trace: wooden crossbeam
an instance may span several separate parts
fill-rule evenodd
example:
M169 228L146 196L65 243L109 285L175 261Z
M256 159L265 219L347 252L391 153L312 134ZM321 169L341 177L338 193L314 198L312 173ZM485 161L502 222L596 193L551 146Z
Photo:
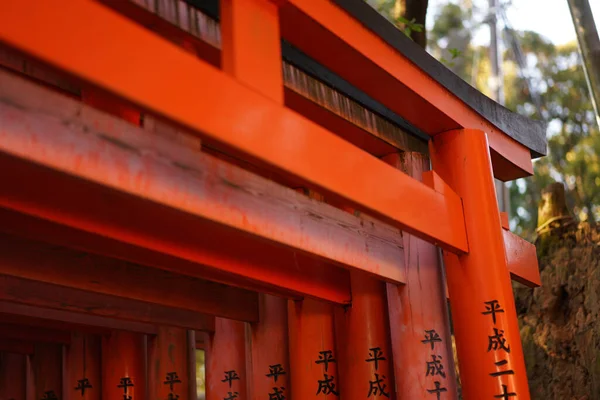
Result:
M3 128L4 135L9 135L21 142L20 156L33 153L29 143L22 142L24 129L36 136L45 136L46 144L40 143L40 157L36 161L72 174L104 184L168 206L181 208L198 216L254 234L324 258L328 261L376 274L389 281L402 282L404 273L401 236L400 231L384 224L372 222L312 200L260 177L218 161L211 157L186 149L54 93L43 90L10 75L0 75L2 82L2 96L7 99L2 106L3 114L11 123ZM55 160L43 160L48 154L43 148L54 148L62 154ZM82 150L70 154L70 150L77 142ZM141 175L148 184L141 185L134 179ZM30 107L28 111L20 110L14 104ZM133 163L130 171L121 171L128 163ZM62 123L66 118L73 122L67 126ZM127 180L123 179L124 173L131 177ZM96 132L94 138L89 132Z
M285 105L366 151L378 157L395 152L399 149L405 151L426 151L428 145L423 140L404 132L407 128L405 122L386 108L351 87L340 78L323 70L317 63L313 62L286 42L282 42L282 66L284 73L284 93ZM182 0L175 1L180 7L178 15L168 12L175 9L162 8L135 2L114 0L102 0L103 3L115 10L217 67L221 66L221 44L220 23L216 21L214 13L207 15L189 6ZM204 1L194 6L204 6L209 4ZM316 72L311 75L305 71ZM217 6L218 0L212 4Z
M532 288L541 286L541 279L537 255L537 251L535 245L510 232L509 220L507 212L500 213L507 259L508 268L512 279L525 285Z
M459 197L455 195L441 196L422 184L377 160L319 126L248 88L209 65L98 4L82 0L68 0L59 12L50 4L37 0L35 4L24 5L15 1L3 2L0 11L0 40L62 69L194 130L232 149L298 178L328 194L338 196L359 208L393 223L397 227L458 253L468 251ZM193 100L189 101L189 93L202 93ZM165 76L178 76L177 81L165 80ZM122 68L124 59L129 67ZM337 159L333 167L331 159ZM106 35L96 34L106 31Z
M488 132L491 147L498 156L494 160L494 172L499 179L508 180L533 174L530 151L482 117L459 98L412 63L409 59L387 43L333 1L289 0L281 8L281 36L309 56L403 117L415 126L432 136L452 129L477 127ZM338 4L351 2L337 1Z
M239 276L235 276L217 269L195 263L155 251L134 246L95 234L82 231L48 221L0 208L0 231L16 236L49 243L95 254L99 254L141 265L171 271L178 274L205 279L263 293L268 293L297 300L302 298L301 294Z
M29 342L43 342L50 343L69 344L71 340L70 332L53 329L42 329L24 325L8 324L4 323L0 318L0 340L19 340Z
M500 217L507 259L507 265L512 279L529 287L539 287L541 284L541 280L536 250L534 245L514 234L510 232L508 214L504 212L500 212ZM440 193L444 193L450 188L437 173L433 171L427 171L423 173L423 181L429 186Z
M25 161L7 157L0 153L0 172L8 172L0 177L0 204L12 210L92 234L91 245L88 236L75 239L93 247L101 254L111 253L111 248L98 248L99 238L108 238L134 248L134 258L147 257L148 252L160 254L164 258L177 260L173 266L168 261L157 266L164 269L187 269L191 275L213 280L213 271L217 270L216 281L235 284L240 278L257 281L263 286L270 285L298 296L312 296L338 303L350 302L350 291L347 277L348 271L306 254L258 240L246 234L202 219L196 219L185 213L119 193ZM22 185L24 178L40 183L39 185ZM155 265L158 261L142 260L144 265ZM47 196L48 190L53 190L54 196ZM225 275L234 275L232 283ZM66 235L72 235L72 229Z
M88 314L83 314L75 312L62 310L45 308L3 301L0 301L0 321L15 324L24 325L46 329L65 330L67 331L72 330L95 334L108 334L113 330L122 330L153 335L157 333L156 325L149 323L125 320Z
M23 125L35 123L34 134L47 136L49 147L63 145L60 159L66 161L69 157L69 148L76 143L88 154L72 153L70 165L36 159L47 165L145 198L149 198L168 206L182 208L196 215L262 236L350 267L361 268L391 281L402 282L402 241L398 230L383 224L367 223L362 219L302 196L240 169L227 166L211 157L178 146L60 95L42 89L8 74L0 74L4 116L19 124L3 128L7 135L10 127L22 132ZM134 179L146 165L144 177L157 189L144 190ZM178 203L173 193L179 193L190 200ZM123 171L122 167L131 162L136 167ZM74 122L67 127L60 121L66 118ZM28 108L27 112L16 109L15 104ZM105 154L101 159L93 159L91 155ZM130 182L123 181L123 174L130 175ZM31 154L31 149L23 148L22 153ZM96 132L97 138L90 137L89 132ZM106 146L117 142L120 146Z
M30 355L34 354L34 343L22 340L6 339L2 339L0 342L0 352L4 352L13 353L17 354Z
M541 286L541 280L536 249L535 245L507 230L503 230L503 235L506 252L508 268L512 279L527 286L532 288Z
M250 322L258 322L258 295L254 292L134 264L119 260L71 250L39 242L24 239L0 233L0 274L54 284L87 291L142 301L154 304Z
M160 325L178 326L190 329L209 331L214 330L214 317L209 317L205 315L187 310L178 309L114 296L110 296L26 279L17 278L6 275L0 275L0 300L50 309L71 311L81 313Z

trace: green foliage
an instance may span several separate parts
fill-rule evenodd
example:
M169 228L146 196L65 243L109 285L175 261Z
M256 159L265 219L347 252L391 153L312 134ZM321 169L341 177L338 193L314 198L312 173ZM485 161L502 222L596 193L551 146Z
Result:
M532 74L535 86L540 93L543 105L543 114L549 122L548 156L535 162L534 167L534 176L511 185L511 201L514 212L512 220L518 231L525 236L533 237L537 222L537 205L540 199L540 191L551 182L558 181L566 184L568 206L579 219L594 222L599 218L600 189L600 133L597 127L576 43L572 43L562 46L555 46L534 32L525 32L521 34L523 51L532 63ZM508 83L512 90L507 90L507 107L528 116L540 118L529 98L529 93L522 81L513 77Z
M459 57L462 53L461 51L455 48L447 49L451 56L451 60L450 61L449 61L443 57L441 57L439 61L447 66L451 68L455 66L456 65L452 60L454 60Z
M411 36L413 32L423 32L425 28L423 24L417 23L415 19L408 20L402 16L394 17L395 0L371 0L373 1L365 0L381 14L396 25L395 26L409 38L412 40Z
M459 50L454 48L452 48L448 50L450 53L452 57L452 59L454 59L460 56L463 53Z
M441 62L466 81L470 81L470 75L473 61L474 49L469 45L472 37L471 27L469 21L471 16L469 7L462 7L458 4L449 3L438 10L435 15L435 23L428 33L429 45L429 52Z
M408 37L412 40L411 36L412 32L421 32L425 29L423 24L416 23L414 18L410 21L400 15L396 20L396 26Z
M441 8L441 9L436 15L434 27L432 28L431 33L435 39L439 39L443 37L447 37L451 31L463 29L467 26L465 24L469 17L466 10L461 7L457 4L450 3Z

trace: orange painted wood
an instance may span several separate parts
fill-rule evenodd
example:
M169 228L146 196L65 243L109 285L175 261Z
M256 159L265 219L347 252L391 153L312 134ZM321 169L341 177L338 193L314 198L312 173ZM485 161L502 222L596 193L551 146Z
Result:
M353 299L350 307L335 307L335 332L339 358L340 390L343 398L348 400L389 398L396 399L391 341L389 334L389 320L387 314L385 283L356 271L351 277Z
M394 242L395 229L380 223L368 225L360 219L329 206L316 203L262 178L156 136L73 101L45 90L8 74L0 74L1 92L11 99L13 105L5 104L8 119L2 133L10 136L32 130L23 125L29 123L37 127L36 140L41 140L39 150L49 147L61 148L62 162L36 159L48 166L146 199L150 198L158 203L283 244L316 254L326 259L382 275L391 280L401 280L392 262L401 254L401 242ZM14 108L15 103L30 108L30 113ZM72 128L66 129L60 121L73 120ZM190 170L207 170L206 174L191 174ZM182 203L178 204L172 193L180 194ZM140 168L145 171L143 181L139 181ZM96 131L96 139L90 138L89 131ZM170 167L160 160L164 157L168 158ZM158 156L148 158L144 153L152 153ZM71 156L71 162L60 165ZM48 113L56 117L48 119ZM140 150L132 153L133 148Z
M0 326L0 338L5 339L22 340L32 342L41 342L61 344L68 344L71 339L69 332L52 329L44 329L23 325L3 323Z
M79 313L156 324L162 324L209 331L214 329L214 318L206 315L187 310L169 307L113 296L109 296L36 281L17 278L5 275L0 275L0 301L11 302L32 306L59 310L72 311Z
M95 254L105 254L112 257L147 266L164 269L192 277L201 277L217 282L224 283L256 291L294 298L301 298L300 294L264 283L257 282L245 277L229 275L222 271L163 254L152 250L139 248L98 235L80 231L54 223L4 209L0 209L0 218L2 222L0 230L11 234L44 241L61 246L67 246ZM244 253L248 254L247 248L230 248L230 253L237 250L241 260ZM346 295L349 301L349 281ZM136 327L124 330L138 331ZM282 263L286 260L273 260ZM144 331L144 333L151 333L155 331ZM249 254L246 258L252 257ZM260 246L258 250L263 250Z
M190 363L188 347L188 336L186 330L180 328L164 327L159 327L158 335L149 338L149 366L148 370L150 391L149 396L149 400L162 400L166 399L175 400L191 400L189 388L190 386L190 369L195 370L195 364Z
M308 216L303 212L294 211L300 216L300 218L307 221L307 227L312 225L316 227L311 228L315 233L310 235L320 236L318 238L323 238L324 233L329 240L330 241L316 240L316 237L309 241L322 248L319 252L326 254L329 252L329 243L333 237L350 237L350 240L354 242L359 246L367 246L374 250L371 252L377 255L376 257L382 257L376 254L382 254L383 258L382 262L373 260L372 269L376 271L384 262L388 265L392 254L397 254L398 249L394 247L393 241L390 243L388 238L392 236L388 232L389 228L380 229L380 228L372 225L367 227L365 233L369 232L366 236L363 234L358 234L354 230L354 226L361 231L365 231L365 228L360 228L361 221L351 216L350 218L341 215L343 214L331 208L327 210L327 212L331 211L336 218L332 218L337 221L338 216L342 218L339 222L343 223L331 223L324 221L318 222L316 226L313 221L316 219L310 217L310 213ZM317 262L306 257L304 261L306 264L305 270L317 275L320 274L324 276L319 279L327 279L329 275L333 274L332 279L328 279L327 286L322 289L324 290L336 290L335 286L343 283L345 279L340 279L340 273L336 272L335 268L329 268L325 270L314 263ZM342 256L354 265L360 265L356 262L360 260L353 257L357 255L363 259L370 260L370 255L366 258L363 252L355 251L349 254L344 250L342 246L346 246L348 239L344 239L345 242L339 243L335 242L333 250L341 256ZM299 243L310 243L299 240L301 237L304 241L305 234L300 230L296 229L297 225L296 220L292 220L288 219L282 219L280 220L291 226L283 228L291 235L297 237L300 233L300 238L290 238L294 241L292 242L284 237L287 242L301 244ZM268 211L263 211L256 215L256 221L261 223L270 220L264 217L269 217L268 213L279 219L283 214L279 214L279 212L285 213L286 217L287 218L289 208L289 203L277 203L284 206L286 210L278 210L274 216L272 207L263 209ZM85 206L87 218L97 218L98 212L89 215L90 208L94 203L98 203L100 200L92 198L85 202ZM154 220L150 221L140 215L140 219L143 219L144 223L150 226L158 224L156 223L161 220L157 216ZM132 239L131 235L124 236L122 229L119 229L110 234L119 234L121 238L131 241ZM302 282L303 279L306 280L306 274L300 274L296 272L293 282ZM276 223L274 227L272 224L267 228L271 232L282 232ZM258 272L257 268L253 268L246 272L252 276L257 276ZM221 201L213 204L216 208L215 211L222 210L223 205ZM267 253L272 256L276 254L282 254L283 249L279 250L274 250ZM223 182L221 186L231 192L233 187ZM102 194L102 199L106 196L116 196L117 199L122 199L119 201L124 201L123 198L114 194ZM314 203L308 202L304 199L302 200L300 195L298 197L299 201L304 201L309 207L314 207ZM276 279L278 275L269 270L269 279ZM69 223L81 223L82 216L78 216L76 221L71 220ZM249 204L247 203L232 204L233 210L239 209L236 207L241 207L241 204ZM139 233L147 236L152 230L150 229L144 229L143 233ZM316 282L312 280L310 285L305 285L308 289L314 287ZM73 207L69 207L69 212L74 213L77 208L75 204ZM88 192L92 189L86 186L86 191L82 191L81 196L85 196L87 190ZM215 258L218 260L222 260L222 254L219 259L213 256L211 261L212 263L216 262ZM214 234L204 240L209 240L214 241L215 232ZM106 217L101 219L104 225L108 222ZM289 254L287 256L293 262L294 255ZM212 215L228 215L221 212L215 213ZM251 197L247 198L245 199L252 202L256 200ZM129 160L130 155L123 154L122 156ZM222 198L218 194L211 191L211 195L217 195L218 198ZM155 207L148 203L143 205L146 207ZM265 259L268 255L261 255L261 261ZM238 217L234 215L231 219L235 222ZM185 223L191 223L191 219L187 218L183 221L188 221ZM189 183L191 184L185 187L194 187L195 183ZM48 178L44 178L48 185L50 185ZM327 230L324 232L320 232L321 227ZM110 169L110 165L115 165L110 163L105 166ZM128 213L130 221L132 217L132 213ZM172 223L170 218L164 223ZM389 270L390 275L394 273L394 270ZM58 185L58 182L52 182L52 185ZM169 235L169 240L173 239L173 235ZM189 235L186 236L186 240L190 241ZM118 212L118 210L111 210L112 213ZM348 226L344 220L345 219L350 223ZM251 229L252 225L250 225L245 229ZM284 265L292 265L289 263L281 263ZM73 181L79 184L83 183L79 181ZM122 223L122 218L119 218L119 223ZM31 188L27 190L36 190L36 188ZM210 184L211 181L207 181L206 184ZM141 205L136 207L138 211ZM163 214L168 211L165 210L161 213ZM164 230L161 230L161 234L164 234ZM341 233L338 235L333 233L337 232ZM301 254L295 257L303 257ZM190 153L189 155L191 160L192 153ZM179 189L173 188L174 192ZM321 213L318 209L314 211ZM249 182L247 181L239 180L242 182ZM244 217L242 213L239 217ZM90 229L88 224L86 229ZM197 244L193 249L197 249ZM139 137L145 135L136 135ZM88 159L87 157L83 157L83 159ZM10 176L6 179L12 179ZM285 190L280 193L286 193ZM248 194L253 192L244 192ZM223 194L227 196L228 192ZM383 236L381 239L377 236ZM279 270L282 268L278 267L276 268ZM173 251L172 246L171 246L171 252ZM341 288L337 288L337 290L341 290ZM83 205L78 206L83 208ZM306 249L306 244L303 245ZM66 188L65 188L65 190L71 190ZM239 201L243 200L241 197ZM273 203L269 201L268 204ZM167 240L163 238L162 241ZM196 153L194 152L194 158ZM104 168L103 171L107 171ZM54 178L58 180L58 177ZM177 179L173 180L177 182ZM237 192L234 189L233 192ZM100 203L104 205L104 202ZM59 218L56 215L55 218ZM327 232L331 230L331 233ZM198 240L195 237L194 240ZM154 247L157 244L153 244ZM398 280L398 277L394 278ZM245 239L247 242L248 238ZM178 250L180 253L181 249ZM203 263L209 262L207 261Z
M89 333L104 334L108 333L112 330L117 328L141 333L152 334L156 333L156 327L150 324L128 321L66 311L50 309L8 302L4 301L0 301L0 318L21 323L25 323L37 326L52 328L62 328L84 331Z
M204 348L206 352L206 400L222 400L228 398L232 399L248 399L247 383L246 354L245 345L246 323L220 318L216 318L215 333L206 335L206 340Z
M536 250L534 245L519 237L510 232L508 216L507 212L500 212L500 218L503 231L508 267L512 279L530 287L537 287L541 285L541 279L538 264ZM424 183L433 188L440 193L444 193L450 188L435 171L425 171L422 175Z
M101 359L101 337L74 331L72 337L70 345L66 347L64 391L63 396L64 400L100 400L102 392Z
M487 138L485 132L474 130L455 130L436 136L431 144L431 151L434 170L463 198L470 251L468 255L457 256L449 253L444 254L450 301L461 377L463 396L465 400L492 398L515 392L518 398L526 400L530 398L518 323L510 276L508 268L500 218L490 161Z
M103 3L159 34L173 43L189 50L200 58L219 68L221 64L221 59L220 43L208 42L208 36L199 33L202 39L196 36L197 32L190 31L191 27L187 24L190 17L186 12L187 3L184 9L179 15L179 21L167 20L165 15L155 14L161 10L143 8L133 3L114 0L102 0ZM289 88L284 87L284 101L286 106L308 118L360 148L376 156L382 156L396 151L397 142L393 145L365 130ZM261 57L264 63L265 57Z
M249 381L250 395L252 400L258 400L281 396L289 397L290 387L290 373L289 354L287 300L283 298L270 295L261 295L259 299L260 303L260 322L250 324L250 329L247 338L247 355L251 360L251 377Z
M511 279L532 288L541 286L541 279L536 248L535 245L516 235L507 230L503 230L503 236L509 273L510 272Z
M427 391L436 389L436 382L446 391L440 394L440 399L457 400L457 392L451 334L446 297L445 277L438 251L436 247L412 235L404 234L407 275L408 282L404 285L387 284L387 299L392 341L394 368L399 398L416 399L436 399L436 394ZM429 159L424 155L410 152L390 155L383 160L417 178L429 167Z
M0 355L0 399L25 400L26 392L26 360L27 356L23 354L19 354L11 352L2 352Z
M288 308L290 363L290 399L339 399L340 387L338 369L338 354L334 334L333 306L310 299L306 299L302 301L288 301Z
M36 343L32 360L32 371L35 387L34 392L35 399L61 399L63 391L62 383L63 346L59 344L47 343Z
M5 339L0 342L0 352L9 352L17 354L26 355L32 355L34 352L34 343L25 341L9 339Z
M283 81L281 63L281 44L279 33L278 9L276 5L266 0L220 0L220 6L222 49L221 53L223 70L247 86L278 103L283 104ZM287 299L264 294L259 296L260 312L260 321L249 325L246 334L246 362L248 397L252 399L285 398L289 389L288 380L289 368L287 330Z
M49 88L54 91L58 91L70 97L79 98L81 94L76 82L66 74L27 56L20 52L3 45L0 49L0 67L15 72L32 80L39 84Z
M426 186L389 167L319 126L248 88L207 64L100 5L82 0L71 0L58 12L43 1L23 7L19 2L6 2L0 10L0 39L5 42L117 94L130 101L200 132L206 136L265 164L300 178L313 187L348 200L352 205L392 222L397 226L459 253L467 250L459 196L441 196ZM203 93L196 103L187 100L189 93ZM167 75L178 76L179 85L163 80ZM390 185L379 185L371 179L376 175ZM294 136L283 135L290 127L294 127ZM111 35L100 35L109 25ZM127 60L128 69L122 68L123 60ZM335 167L329 162L336 158ZM110 37L120 37L117 42Z
M140 125L140 112L125 104L117 97L109 95L93 89L85 89L82 93L82 101L86 104L110 114L117 116L134 125Z
M148 400L147 383L147 343L145 335L122 331L113 331L110 336L103 337L102 342L102 399Z
M363 219L340 211L332 207L309 200L267 180L177 145L85 107L80 112L81 104L49 92L9 75L0 74L3 85L1 91L11 97L13 103L32 107L29 113L6 104L4 109L6 117L5 134L24 136L23 129L36 136L41 152L46 146L54 148L65 146L69 148L81 147L81 151L70 152L64 147L61 160L35 160L49 166L146 199L151 194L152 199L163 205L181 209L167 193L178 193L190 199L182 210L210 220L246 231L283 244L316 254L326 259L371 272L393 281L401 281L403 277L398 271L396 260L402 255L402 242L396 239L398 230L381 223L367 224ZM185 165L188 170L176 167L168 168L143 156L145 152L162 154L170 159L172 165ZM131 178L124 182L123 169L132 163L139 165L125 174ZM189 169L211 171L201 175L189 175ZM68 131L61 122L65 119L74 121ZM138 182L139 167L144 169L144 182ZM123 148L138 148L141 152L138 156ZM99 137L90 140L89 131L95 131ZM31 96L22 96L26 92L32 90ZM48 114L56 115L56 119L48 118ZM29 126L37 126L35 134ZM145 189L157 186L157 191ZM30 145L20 142L30 150ZM65 163L71 155L71 163ZM109 144L120 143L120 147ZM196 200L192 205L191 198Z
M150 10L131 1L111 0L99 0L104 4L141 24L146 28L155 32L159 32L161 36L203 59L215 66L219 67L221 62L219 50L210 43L206 42L187 32L184 28L191 29L195 28L189 26L189 21L193 20L197 17L193 8L181 7L181 2L178 16L180 25L175 25L173 19L168 20L156 14L156 10L152 5Z
M438 83L362 24L332 2L308 0L289 0L281 9L281 21L282 37L312 58L396 112L411 123L431 135L457 128L480 127L490 134L490 144L497 153L515 167L516 171L497 171L504 178L514 179L531 175L533 171L529 150L491 124ZM507 177L506 172L514 174Z
M98 185L90 185L85 182L27 162L23 162L0 154L0 170L12 172L1 177L5 190L0 189L0 203L15 211L50 221L56 224L67 223L67 227L80 229L97 237L104 236L131 247L145 259L148 255L148 251L164 258L176 260L174 268L184 267L195 276L211 279L212 272L205 274L197 268L203 265L205 270L218 269L219 281L227 283L243 280L256 280L263 286L273 286L276 290L294 296L305 294L338 303L347 303L350 297L348 271L322 260L284 247L258 240L239 231L204 220L191 218L188 214L122 194ZM18 184L24 178L43 183L39 185L23 186ZM159 264L151 259L144 262L169 270L171 264ZM57 192L56 196L44 197L49 188ZM77 198L67 195L74 190L78 192ZM95 250L103 253L112 248L102 248ZM227 244L233 240L237 244L233 248ZM233 276L233 280L227 279L227 275ZM295 266L302 265L302 271ZM112 204L120 204L118 209Z
M425 184L433 189L437 192L441 194L452 193L453 191L449 186L435 171L431 170L425 170L420 176L415 176L416 179L421 179ZM391 154L390 156L392 165L396 165L397 168L403 168L401 160L397 154ZM422 162L427 163L426 160ZM426 166L429 168L429 165Z
M63 248L41 242L24 239L0 233L0 273L16 277L34 280L109 295L131 299L213 315L224 315L247 321L258 321L258 295L253 292L142 266L118 260Z
M221 55L222 59L221 64L223 71L231 75L245 85L278 103L283 104L283 82L281 62L281 43L279 35L279 18L277 5L267 0L220 0L221 41L222 45Z

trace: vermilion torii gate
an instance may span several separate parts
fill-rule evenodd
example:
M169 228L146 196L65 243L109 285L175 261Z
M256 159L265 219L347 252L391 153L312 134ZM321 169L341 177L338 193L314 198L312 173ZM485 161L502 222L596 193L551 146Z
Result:
M527 380L510 278L532 286L539 285L535 247L508 232L508 217L498 212L493 179L512 180L532 174L531 158L545 153L544 126L509 112L457 78L359 0L323 0L119 1L65 0L58 6L50 1L0 2L0 305L0 395L21 399L64 398L195 399L194 348L200 345L206 352L206 399L457 399L457 389L446 300L450 301L464 399L529 399ZM443 250L444 269L437 251Z

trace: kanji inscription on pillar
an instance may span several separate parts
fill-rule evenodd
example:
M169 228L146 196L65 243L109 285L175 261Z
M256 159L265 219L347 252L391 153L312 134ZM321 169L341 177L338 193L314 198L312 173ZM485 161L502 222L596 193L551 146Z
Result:
M44 397L40 400L58 400L58 398L54 391L52 390L48 391L45 391L44 393Z
M226 382L231 389L232 385L232 384L234 380L240 380L240 378L238 374L235 370L229 370L231 371L226 371L224 372L225 376L223 380L220 382Z
M373 364L375 370L374 375L370 381L369 379L369 384L367 398L374 397L384 396L390 398L389 392L387 389L387 380L385 376L378 373L381 361L386 363L387 359L384 355L380 347L373 347L375 348L370 348L368 352L369 356L365 361Z
M232 383L235 381L240 381L240 377L238 373L234 370L224 371L224 379L220 380L228 385L227 390L227 395L222 399L227 400L234 400L239 398L239 392L233 388L234 384Z
M77 380L77 386L73 389L81 393L82 398L84 396L87 389L92 389L93 387L91 383L88 378L84 378L80 380Z
M269 373L265 375L270 378L273 378L274 382L277 382L279 376L287 374L281 364L275 364L269 366Z
M327 373L329 369L329 364L336 363L336 360L333 354L333 350L325 350L319 352L318 358L314 363L323 366L323 379L318 380L318 385L316 394L332 395L339 396L337 389L336 391L335 377Z
M133 398L134 397L130 395L129 389L135 386L131 378L129 377L122 377L124 378L120 378L120 382L117 386L118 388L122 388L123 390L123 400L132 400Z
M443 394L447 392L447 388L443 386L443 382L446 378L446 374L442 356L436 353L436 344L444 342L434 328L429 330L425 330L424 340L420 341L425 345L430 346L431 351L430 358L425 361L425 376L429 377L433 380L432 385L433 385L430 389L426 389L426 391L431 397L435 396L435 400L439 400L443 399Z
M272 380L274 385L271 392L269 394L269 400L286 400L285 391L285 386L276 386L279 376L286 375L286 372L281 364L275 364L273 365L269 365L269 373L265 375Z
M177 384L181 384L182 382L179 377L177 373L178 372L167 372L166 377L164 382L163 380L163 384L169 386L170 393L168 395L167 400L178 400L180 395L176 394L176 393L175 389Z
M505 376L514 375L514 371L510 368L508 359L499 359L504 353L505 357L510 353L510 345L504 335L504 330L500 329L496 327L499 318L499 314L503 314L504 310L496 299L484 302L484 310L481 314L491 317L492 327L488 340L487 352L496 352L496 360L494 363L495 367L494 371L489 374L492 378L501 379ZM493 396L495 399L508 400L517 396L517 392L512 392L509 387L510 380L500 382L501 392Z

